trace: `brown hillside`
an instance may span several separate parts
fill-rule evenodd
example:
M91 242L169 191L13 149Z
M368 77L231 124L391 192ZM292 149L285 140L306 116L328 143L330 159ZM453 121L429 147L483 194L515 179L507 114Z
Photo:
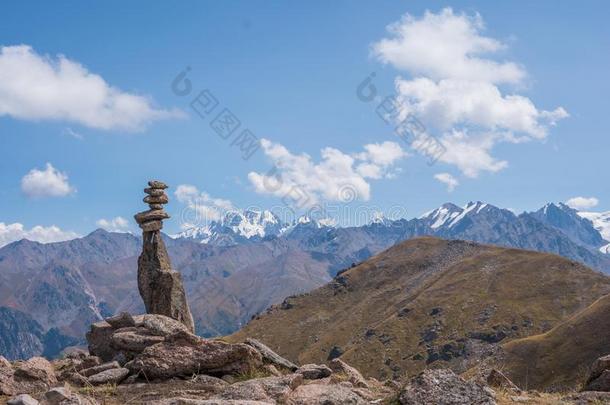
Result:
M531 389L561 391L567 388L571 389L583 383L587 376L589 367L597 358L610 353L610 295L606 295L584 310L558 325L546 333L512 341L504 345L504 359L502 363L504 371L518 384L522 387Z
M255 319L229 339L239 340L249 336L258 338L285 356L300 363L323 362L337 355L369 375L383 378L417 372L425 367L448 366L459 372L469 368L482 358L495 352L498 342L545 332L610 291L610 279L579 264L555 255L483 245L461 241L450 241L433 238L417 238L399 244L341 274L330 283L310 293L290 298Z

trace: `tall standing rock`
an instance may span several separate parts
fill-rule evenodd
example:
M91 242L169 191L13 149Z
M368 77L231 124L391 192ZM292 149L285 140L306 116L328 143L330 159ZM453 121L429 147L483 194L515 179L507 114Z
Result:
M150 210L135 214L135 220L143 231L143 250L138 261L138 285L140 294L144 302L147 313L164 315L177 320L185 325L190 331L194 333L194 322L188 304L180 273L172 270L170 260L164 243L161 237L160 231L163 226L163 220L170 217L163 209L163 204L167 204L169 200L165 192L167 185L159 181L148 181L149 188L143 190L147 195L143 201L149 204Z

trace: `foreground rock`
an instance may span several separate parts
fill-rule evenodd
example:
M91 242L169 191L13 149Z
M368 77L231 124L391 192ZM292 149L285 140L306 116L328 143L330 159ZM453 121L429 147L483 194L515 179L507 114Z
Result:
M230 374L245 374L253 372L263 365L261 354L249 345L243 344L231 344L219 341L203 339L187 332L178 332L165 338L164 342L152 345L143 350L134 360L125 365L134 374L142 373L149 379L166 379L178 376L191 376L195 374L221 375Z
M610 392L610 355L606 355L597 359L592 366L588 379L586 383L584 391L593 391Z
M402 405L494 405L496 404L494 391L489 388L479 383L467 381L463 379L450 370L446 369L439 369L437 370L426 370L411 380L410 384L404 388L400 395L399 400Z

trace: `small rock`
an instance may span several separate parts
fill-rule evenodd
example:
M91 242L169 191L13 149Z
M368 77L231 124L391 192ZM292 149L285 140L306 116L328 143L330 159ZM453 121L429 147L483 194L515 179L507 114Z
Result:
M112 317L105 319L107 323L111 325L113 328L117 329L127 327L131 327L135 326L135 321L131 315L127 312L121 312L121 313Z
M94 375L88 377L88 381L93 385L112 384L117 384L127 377L129 370L125 368L114 368L112 369L106 370Z
M147 222L161 220L171 218L165 211L161 209L162 210L150 210L138 213L134 217L137 223L141 225Z
M331 361L329 365L332 371L338 373L342 373L346 375L348 379L354 386L362 388L369 388L369 385L366 380L361 374L358 370L350 366L342 360L337 358Z
M332 370L328 367L326 365L306 364L297 369L295 372L302 375L305 379L312 380L320 379L328 377L332 374Z
M148 196L144 197L143 202L147 203L148 204L166 204L170 201L169 200L168 196L166 194L162 194L164 195L152 197L154 196Z
M89 352L93 355L100 357L104 361L110 361L116 353L116 351L110 347L111 338L115 330L110 324L105 321L101 321L91 325L89 332L87 332L86 336Z
M159 189L163 190L168 188L168 186L164 183L160 181L156 180L152 180L148 182L148 184L149 186L154 189Z
M21 394L7 401L7 405L37 405L40 403L39 402L27 394Z
M144 191L147 194L154 197L160 196L164 194L165 192L164 193L163 189L151 188L145 188Z
M80 374L86 377L88 377L110 369L116 369L120 368L119 362L113 361L112 362L108 362L91 368L82 370Z
M291 371L295 371L298 367L297 365L279 355L272 350L261 342L257 340L252 338L247 338L245 343L253 347L260 352L263 357L264 361L280 367L285 368Z
M59 405L62 401L71 399L72 393L67 387L56 387L46 392L44 396L46 401L48 405Z

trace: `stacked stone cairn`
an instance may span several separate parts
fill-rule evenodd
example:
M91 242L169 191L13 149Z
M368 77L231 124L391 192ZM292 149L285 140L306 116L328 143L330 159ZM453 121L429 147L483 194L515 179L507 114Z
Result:
M148 181L149 187L143 190L147 195L143 201L148 204L150 209L135 215L135 219L143 232L143 250L138 261L138 285L140 294L144 302L147 313L163 315L174 319L184 324L190 332L194 334L194 322L188 304L180 273L172 269L169 256L160 232L163 226L163 220L170 217L163 209L163 205L168 203L169 199L165 191L168 187L165 183L155 180Z

